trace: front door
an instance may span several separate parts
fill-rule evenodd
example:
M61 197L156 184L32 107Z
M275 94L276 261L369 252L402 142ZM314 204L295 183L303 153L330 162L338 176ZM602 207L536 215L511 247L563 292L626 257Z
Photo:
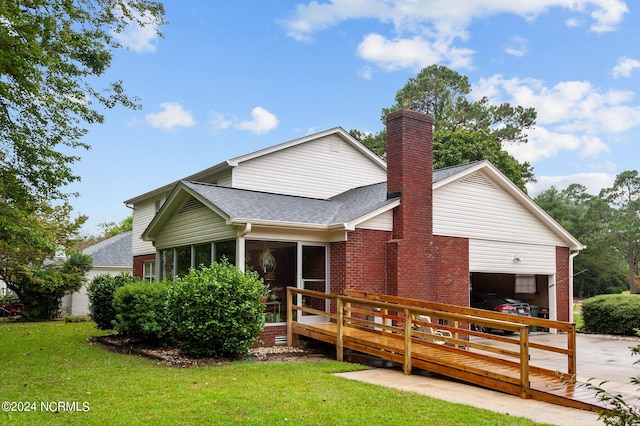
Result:
M328 292L328 282L327 245L321 244L310 244L300 243L300 248L298 251L298 272L299 270L298 288L302 289L318 291L324 293ZM324 299L310 298L299 294L296 302L298 306L304 306L328 313L329 305L328 300ZM297 320L300 322L323 322L328 321L328 318L322 315L314 315L305 313Z

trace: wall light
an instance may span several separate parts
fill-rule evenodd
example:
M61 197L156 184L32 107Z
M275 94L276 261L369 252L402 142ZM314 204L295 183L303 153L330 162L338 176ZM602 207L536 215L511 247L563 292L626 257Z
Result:
M523 261L523 257L522 259L518 254L516 254L513 259L514 262L519 262Z

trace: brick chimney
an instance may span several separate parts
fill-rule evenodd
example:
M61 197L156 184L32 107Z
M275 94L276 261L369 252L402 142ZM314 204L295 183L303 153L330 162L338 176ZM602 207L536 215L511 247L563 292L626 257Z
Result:
M399 296L430 300L436 300L437 266L432 224L433 206L432 178L433 174L433 144L432 140L433 120L429 115L409 110L401 110L390 114L387 118L387 189L388 197L401 196L401 205L394 210L392 239L388 248L388 292Z

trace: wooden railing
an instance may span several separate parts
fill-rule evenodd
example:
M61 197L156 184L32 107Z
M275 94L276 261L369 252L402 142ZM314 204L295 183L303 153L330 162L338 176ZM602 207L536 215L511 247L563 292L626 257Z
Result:
M413 357L418 356L412 348L412 344L447 352L453 356L457 353L480 360L490 360L497 365L519 366L519 379L520 395L526 398L529 391L530 381L530 372L548 370L530 365L530 348L566 355L568 368L566 373L570 376L576 375L575 344L575 325L564 322L505 314L457 306L357 291L345 291L345 295L328 294L314 291L297 289L289 287L287 291L287 334L288 344L292 345L294 332L303 330L306 335L335 343L338 361L344 359L345 339L349 339L350 347L359 348L370 354L379 354L402 363L404 374L411 374ZM529 329L532 325L567 332L567 347L563 348L529 342ZM305 300L330 301L331 313L316 308L322 303L299 306L293 301L296 295L304 296ZM475 331L472 326L503 330L509 333L519 333L518 339ZM356 329L376 334L370 342L355 337L345 331ZM335 324L335 336L324 328L315 326L310 320L314 318L322 318L322 323ZM401 350L396 353L392 346L375 347L384 345L393 340ZM441 330L434 335L431 329ZM430 317L430 322L425 322L424 317ZM484 339L470 339L475 336Z
M572 323L527 316L512 315L473 308L420 300L354 290L345 290L345 295L362 299L383 301L389 303L425 308L437 311L461 314L467 316L467 322L476 326L501 329L500 327L493 327L483 319L499 320L514 323L523 324L529 327L534 326L554 332L566 333L566 347L560 347L531 342L527 345L532 349L556 353L567 357L567 374L574 377L577 373L576 352L576 326ZM491 334L476 332L469 330L467 335L481 337L507 344L514 344L513 339Z

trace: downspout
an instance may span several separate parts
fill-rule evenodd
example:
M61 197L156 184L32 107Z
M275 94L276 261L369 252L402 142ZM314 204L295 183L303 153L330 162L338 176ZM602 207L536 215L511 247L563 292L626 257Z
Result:
M581 252L576 251L571 253L570 252L569 273L569 287L568 291L569 295L569 322L574 322L573 316L574 288L574 273L573 275L574 267L574 258Z
M251 232L252 228L252 224L248 221L242 231L238 233L237 247L236 254L236 267L237 267L244 272L245 270L245 238L244 238L247 234Z

